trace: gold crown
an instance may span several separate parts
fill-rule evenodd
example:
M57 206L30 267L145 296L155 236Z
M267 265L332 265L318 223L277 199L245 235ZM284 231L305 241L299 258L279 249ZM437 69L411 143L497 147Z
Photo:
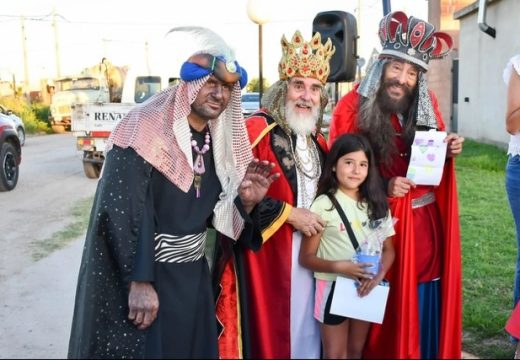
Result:
M286 39L284 34L281 40L282 50L282 57L279 64L279 75L281 80L286 80L295 76L309 77L319 79L324 85L330 72L330 60L335 51L330 38L327 41L324 45L321 42L321 34L317 31L310 42L305 42L299 30L294 33L290 44Z

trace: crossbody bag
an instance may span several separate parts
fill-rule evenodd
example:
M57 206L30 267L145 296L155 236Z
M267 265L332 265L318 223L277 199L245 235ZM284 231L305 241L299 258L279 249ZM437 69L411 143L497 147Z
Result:
M359 250L359 244L356 238L349 221L339 203L333 194L327 193L327 195L333 204L340 216L342 221L344 224L347 231L349 237L356 252Z

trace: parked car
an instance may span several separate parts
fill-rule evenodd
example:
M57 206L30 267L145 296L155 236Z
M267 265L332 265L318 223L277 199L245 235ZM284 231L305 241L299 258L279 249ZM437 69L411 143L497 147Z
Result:
M23 146L24 145L26 136L25 135L25 126L21 118L15 114L11 110L0 104L0 116L8 117L13 123L14 126L18 135L18 137L20 141L20 145Z
M245 93L242 95L241 102L243 116L245 117L249 116L255 112L259 109L259 93L257 92L251 92L249 93Z
M0 191L9 191L15 188L18 181L19 173L19 167L21 160L21 145L16 131L11 120L5 117L0 117Z

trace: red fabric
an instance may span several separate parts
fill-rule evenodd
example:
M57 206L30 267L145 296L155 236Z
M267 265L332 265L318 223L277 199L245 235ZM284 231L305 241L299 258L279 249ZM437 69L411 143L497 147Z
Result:
M252 358L290 358L290 303L292 236L293 229L289 224L284 224L271 238L266 241L257 253L247 250L244 255L247 270L246 283L253 285L248 287L248 293L250 322L251 354ZM281 176L269 189L267 196L280 200L292 205L294 204L294 195L286 176ZM276 157L271 148L270 134L266 134L253 150L253 154L257 158L276 163L274 171L284 174ZM255 117L247 120L247 127L251 142L255 141L267 125L265 118L261 117Z
M238 315L238 303L237 284L235 276L233 260L231 260L226 263L224 271L220 281L221 291L216 304L216 310L217 318L224 329L219 336L218 340L219 352L221 358L232 359L238 359L242 358L242 350L240 340L240 319ZM220 316L225 313L227 316Z
M365 348L364 357L369 358L420 358L420 334L418 314L418 295L417 290L418 278L416 266L417 256L415 242L410 240L415 238L415 228L410 199L418 197L415 191L402 198L390 198L392 215L399 219L395 227L394 245L396 250L396 258L388 275L391 285L384 321L382 325L373 325ZM460 358L462 337L462 298L460 233L457 191L453 160L447 160L442 181L434 191L441 216L443 233L441 276L441 321L440 341L438 358ZM329 133L329 145L339 136L346 132L356 132L356 121L359 99L356 88L340 100L334 112ZM444 128L435 96L430 92L440 129Z
M336 138L342 134L355 132L357 131L356 124L356 120L359 102L359 95L356 91L359 85L356 85L353 90L340 99L334 110L329 128L328 147L331 148L332 144Z
M506 324L505 329L510 335L516 338L520 338L520 303L518 303L515 307L513 311Z

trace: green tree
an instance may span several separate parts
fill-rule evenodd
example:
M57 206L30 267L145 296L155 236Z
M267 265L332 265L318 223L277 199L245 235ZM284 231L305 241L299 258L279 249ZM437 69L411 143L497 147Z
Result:
M256 78L252 78L248 83L246 87L247 92L259 92L260 88L259 87L259 77L254 77ZM270 86L270 84L267 79L263 78L263 92L265 92Z

